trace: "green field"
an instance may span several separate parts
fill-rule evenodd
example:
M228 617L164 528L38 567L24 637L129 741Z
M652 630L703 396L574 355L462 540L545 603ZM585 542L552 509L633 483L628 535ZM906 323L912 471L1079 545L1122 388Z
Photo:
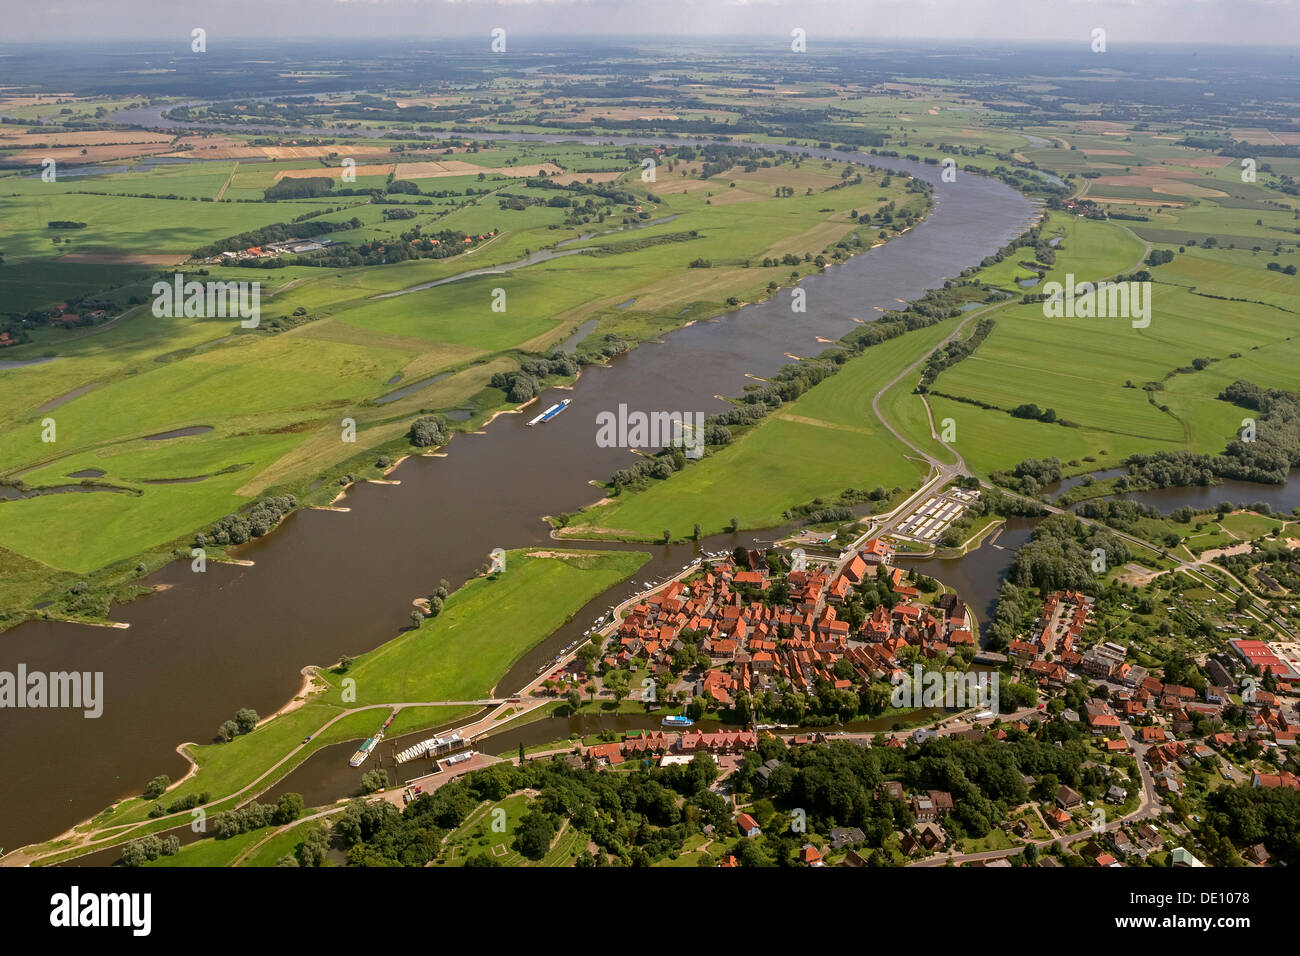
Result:
M317 821L300 822L270 838L266 843L258 848L237 865L244 867L274 867L283 856L294 854L303 841L308 831L328 826L329 820ZM258 831L260 837L265 838L268 830Z
M1294 277L1264 270L1265 257L1238 250L1186 248L1171 263L1153 268L1151 326L1137 329L1123 318L1047 318L1041 305L1009 305L996 311L996 329L972 356L941 374L929 399L936 417L953 417L959 437L954 446L978 473L1007 468L1028 457L1055 456L1076 464L1074 471L1102 469L1133 453L1183 448L1206 452L1220 452L1240 427L1242 411L1216 398L1234 380L1245 379L1269 387L1292 387L1287 371L1300 356L1293 338L1294 320L1284 292ZM1126 224L1053 217L1043 231L1064 236L1046 281L1063 281L1067 271L1080 283L1135 269L1143 249ZM1007 412L1026 402L1053 409L1069 426L1014 418ZM922 433L913 420L891 415L915 439ZM1215 360L1201 372L1189 370L1197 357ZM1143 390L1146 383L1158 383L1159 391ZM1005 261L987 271L1004 270ZM970 402L997 406L988 410Z
M506 571L497 577L475 578L449 598L440 616L361 657L347 676L356 681L357 705L403 701L471 700L486 696L517 659L567 621L577 609L613 585L635 573L650 556L641 552L563 552L554 557L535 557L526 552L509 552ZM324 696L324 701L336 701L341 693L337 686Z
M215 161L45 183L29 178L0 178L17 210L0 230L5 256L0 282L20 302L32 290L69 289L115 271L135 282L111 294L125 315L88 329L33 328L30 344L6 350L5 360L52 359L0 374L0 475L35 489L75 485L74 472L101 471L98 490L39 495L0 503L0 563L12 571L0 585L0 607L13 621L36 600L61 601L69 584L91 575L109 593L163 563L197 531L261 495L290 492L311 503L327 503L335 474L371 470L377 455L404 453L403 434L420 409L470 409L464 429L474 429L504 405L504 393L486 386L493 372L515 369L520 350L548 351L589 320L629 341L654 338L683 322L768 295L767 283L816 271L808 257L826 251L855 228L850 211L870 212L891 201L916 212L925 198L877 176L840 188L842 163L816 162L731 170L707 180L684 174L662 186L655 214L673 220L648 226L609 205L591 226L562 225L566 211L543 204L503 210L496 194L544 200L553 192L494 175L420 180L424 188L451 191L424 207L402 198L416 219L384 221L385 206L354 197L272 202L207 202L194 199L144 199L122 193L144 189L198 197L213 188L260 190L285 168L315 169L311 161L268 163ZM296 325L277 334L241 331L234 319L158 319L147 305L129 308L127 292L146 300L157 268L70 262L65 253L186 254L206 242L304 213L323 211L325 222L360 217L363 228L333 235L337 241L394 240L406 228L502 231L467 255L343 269L206 267L211 279L263 282L263 326ZM484 166L545 160L598 169L625 168L627 160L608 150L521 144L463 155ZM385 293L513 261L527 252L585 236L564 257L386 299ZM390 405L372 402L395 387L445 373L449 376ZM754 260L793 252L802 259L798 268L754 269ZM209 426L204 434L158 441L146 436L196 426ZM357 443L341 442L343 418L357 421ZM87 222L86 229L48 230L53 218ZM505 312L491 309L497 288L506 292ZM786 198L772 195L781 182L800 188ZM712 261L712 269L687 268L696 258ZM309 483L323 475L327 488L313 493ZM45 441L47 419L55 424L55 442Z
M225 839L207 838L185 845L175 855L162 857L142 865L148 868L207 867L223 867L231 865L239 855L272 832L272 827L242 833Z
M573 519L567 531L580 536L591 534L647 540L661 537L664 529L684 538L698 522L706 535L724 530L736 516L744 528L770 527L782 523L784 510L820 497L832 499L848 488L915 487L930 469L914 453L886 431L871 411L872 398L906 365L924 355L951 332L959 320L955 319L881 343L845 364L841 370L767 418L736 441L668 479L652 483L646 491L626 493L609 504L588 509Z

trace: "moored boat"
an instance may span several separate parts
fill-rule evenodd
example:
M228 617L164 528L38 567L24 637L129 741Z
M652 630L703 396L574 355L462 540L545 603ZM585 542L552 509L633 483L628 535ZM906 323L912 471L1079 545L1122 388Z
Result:
M374 749L382 738L382 734L378 734L369 738L363 743L349 760L350 767L358 767L363 763Z

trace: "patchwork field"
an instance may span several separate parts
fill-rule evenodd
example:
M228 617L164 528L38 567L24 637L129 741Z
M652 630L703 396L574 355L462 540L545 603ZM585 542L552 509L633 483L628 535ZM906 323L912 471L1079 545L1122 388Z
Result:
M1268 387L1294 388L1294 375L1287 372L1300 357L1300 348L1294 340L1296 278L1265 267L1295 257L1295 244L1282 247L1278 256L1248 249L1153 243L1174 253L1174 261L1152 268L1152 317L1148 328L1133 328L1127 319L1044 317L1042 305L1014 305L998 310L995 330L973 355L941 374L929 399L936 417L953 417L958 429L957 447L971 466L982 473L1012 466L1027 457L1058 456L1078 472L1105 467L1131 453L1184 448L1200 452L1220 452L1240 428L1241 410L1216 398L1223 387L1240 378ZM1045 273L1045 281L1063 281L1067 271L1079 282L1135 269L1144 246L1133 238L1149 235L1142 224L1066 219L1055 265ZM1266 250L1268 227L1245 221L1246 211L1199 207L1178 214L1185 243L1203 242L1206 234L1185 229L1186 222L1203 222L1211 236L1224 227L1255 233ZM1052 409L1071 427L1013 418L1008 411L1027 402ZM1025 272L1004 261L980 274L991 282ZM1053 215L1044 231L1049 236L1061 229L1061 217ZM1194 359L1213 360L1201 371L1190 370ZM1144 390L1148 383L1158 383L1159 392ZM987 410L969 401L997 406Z
M792 163L711 179L689 170L683 180L695 189L653 202L633 176L644 217L603 198L582 216L550 203L555 191L524 185L518 177L572 166L603 184L628 162L613 150L514 144L414 166L404 172L437 174L438 196L401 195L412 218L387 219L395 204L348 196L266 202L260 193L287 175L319 175L320 163L204 161L44 182L25 175L0 178L9 205L0 222L5 257L0 282L12 305L28 310L62 289L72 311L91 282L105 283L104 304L118 315L91 327L67 329L27 322L27 344L5 350L5 360L39 360L0 372L0 475L29 489L59 489L0 502L0 545L12 572L0 586L0 605L30 601L88 575L123 583L164 561L195 532L259 495L289 491L306 500L328 501L338 472L372 470L377 454L401 455L409 422L424 408L461 409L473 429L504 405L505 393L488 387L492 374L517 368L520 351L546 352L587 322L630 340L653 337L683 321L767 294L767 282L815 270L810 260L856 228L849 211L872 212L892 200L901 211L924 202L899 179L883 189L878 175L826 194L825 187L840 183L843 163ZM205 263L207 278L262 282L262 331L249 333L231 319L156 319L148 306L152 279L205 243L302 216L327 223L359 219L362 225L329 234L337 244L391 243L410 229L496 235L462 256L333 269L296 265L271 270ZM565 239L571 254L393 297L386 294L478 270L493 270ZM773 272L748 266L776 247L799 254L800 266ZM373 402L395 388L437 375L439 380L395 402ZM356 420L357 444L340 442L342 419ZM159 440L147 437L193 427L201 433ZM492 310L496 288L506 291L506 311ZM742 194L751 201L727 205L712 200ZM54 221L85 223L84 228L50 228ZM55 423L55 441L45 441L47 419ZM711 269L687 268L696 259L711 260ZM793 194L773 195L783 183Z

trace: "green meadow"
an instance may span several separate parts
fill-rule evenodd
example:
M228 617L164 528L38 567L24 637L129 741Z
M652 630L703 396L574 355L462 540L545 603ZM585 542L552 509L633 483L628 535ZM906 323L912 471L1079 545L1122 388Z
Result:
M957 420L960 448L971 466L982 472L1008 467L1027 457L1057 456L1066 461L1097 457L1096 468L1138 451L1184 448L1204 452L1220 451L1240 427L1242 410L1216 399L1223 387L1240 378L1268 387L1293 387L1300 342L1293 341L1294 314L1278 303L1223 301L1248 280L1249 263L1227 254L1214 260L1218 268L1199 275L1196 293L1179 282L1165 282L1165 266L1155 267L1150 327L1134 329L1127 319L1046 318L1040 305L1011 306L998 311L996 329L972 356L943 373L933 387L932 406ZM1025 402L1052 409L1076 428L1016 419L1006 413ZM949 400L948 396L991 404L1001 411ZM1193 359L1213 359L1206 369L1191 371ZM1180 281L1191 265L1169 273ZM1070 263L1068 243L1057 263ZM1157 383L1157 392L1143 389L1149 383ZM1078 271L1077 282L1091 275Z
M212 838L202 839L181 847L177 853L171 856L161 856L155 860L142 864L147 868L210 867L223 867L231 865L240 855L273 832L273 828L267 827L220 839Z
M489 694L499 680L522 655L570 619L577 608L632 574L649 559L648 553L623 551L575 552L565 550L537 556L522 551L508 553L506 571L498 576L476 578L449 597L439 616L359 658L347 676L356 680L357 706L373 702L461 700L478 699ZM321 699L334 702L342 692L336 686Z
M546 199L551 193L496 175L420 180L423 189L453 192L424 206L408 204L416 219L390 221L363 197L333 197L268 203L139 198L122 194L137 190L202 197L210 190L261 190L285 167L313 169L311 164L213 161L48 183L13 177L0 179L18 214L3 217L4 262L0 279L23 305L63 288L71 302L93 278L126 277L136 284L118 288L124 316L88 329L36 328L28 345L6 350L5 359L52 358L0 374L0 475L36 488L76 484L75 472L102 470L97 490L41 495L0 503L0 548L7 574L0 588L0 606L10 609L59 596L71 580L101 572L118 585L167 560L193 533L259 495L289 491L310 499L309 482L378 449L401 453L402 435L420 409L471 408L470 429L504 406L504 393L486 386L493 372L515 368L519 351L548 351L590 318L624 339L646 339L691 319L767 295L768 282L789 283L791 268L763 269L753 265L765 255L820 254L856 228L850 211L873 211L891 199L908 209L923 201L899 179L882 188L879 175L826 194L840 179L841 163L789 163L747 172L737 167L707 181L667 171L655 215L676 219L648 226L616 216L585 226L562 226L565 210L544 205L502 210L496 193ZM66 254L185 255L201 244L308 212L323 212L327 221L361 218L362 228L334 235L342 241L393 240L406 228L501 231L465 256L344 269L206 266L210 279L262 282L263 329L287 323L289 331L241 331L236 320L154 318L148 304L126 307L125 290L148 302L152 278L175 267L75 262ZM461 155L483 166L551 160L601 170L627 166L623 157L593 148L524 144ZM585 252L384 299L384 294L506 263L568 238ZM390 405L372 401L397 387L442 373L449 376ZM198 426L210 429L202 434L153 441L147 436ZM344 417L357 421L357 445L339 442ZM54 218L87 222L86 229L50 230ZM794 196L776 198L773 183L798 186ZM496 288L506 290L505 312L491 309ZM712 269L687 268L699 257L712 261ZM495 190L487 196L464 196L468 188ZM809 261L792 270L803 276L815 268ZM56 441L44 441L52 418Z
M382 725L392 704L427 704L402 707L388 732L390 736L451 724L480 710L473 706L441 705L437 702L484 698L524 653L545 639L590 600L634 574L650 557L635 551L510 551L506 559L506 571L496 577L476 577L449 596L439 616L356 658L348 672L321 671L326 687L303 705L262 723L252 732L225 743L192 744L185 749L199 769L166 793L163 803L206 792L213 803L208 812L231 808L238 802L229 798L275 767L275 772L257 786L267 789L323 746L366 738ZM103 812L82 829L98 831L146 821L151 801L130 797ZM343 679L355 680L356 701L342 702ZM175 825L175 818L156 821L131 836Z
M706 535L724 531L735 516L744 528L770 527L782 523L785 510L821 498L832 500L847 488L916 487L929 471L928 466L884 428L871 410L872 398L901 370L950 334L959 320L955 319L884 342L871 348L791 403L774 412L733 442L665 480L652 482L644 491L627 492L608 503L587 509L573 518L565 533L655 540L667 529L676 538L688 537L697 522Z
M287 855L294 855L310 831L329 827L330 821L326 819L301 822L267 839L268 834L274 831L269 829L258 831L260 839L267 840L237 865L244 867L275 867L280 859ZM230 860L238 860L240 854L236 853ZM253 841L255 847L258 841Z
M566 867L572 865L577 856L587 848L589 836L567 824L561 827L549 850L540 860L531 861L513 848L513 834L517 831L520 820L532 802L529 794L519 793L474 809L462 824L448 834L440 857L433 862L437 866L462 866L471 857L487 857L502 866ZM498 820L503 821L503 830L496 829Z

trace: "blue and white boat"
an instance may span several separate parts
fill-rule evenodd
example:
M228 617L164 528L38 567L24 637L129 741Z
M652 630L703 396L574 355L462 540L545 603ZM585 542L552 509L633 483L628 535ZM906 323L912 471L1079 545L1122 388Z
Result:
M571 399L565 399L551 406L528 422L527 425L530 427L539 423L544 423L551 420L566 409L571 403Z
M688 717L683 715L671 715L663 718L661 722L661 726L673 728L684 728L694 726L694 721Z

